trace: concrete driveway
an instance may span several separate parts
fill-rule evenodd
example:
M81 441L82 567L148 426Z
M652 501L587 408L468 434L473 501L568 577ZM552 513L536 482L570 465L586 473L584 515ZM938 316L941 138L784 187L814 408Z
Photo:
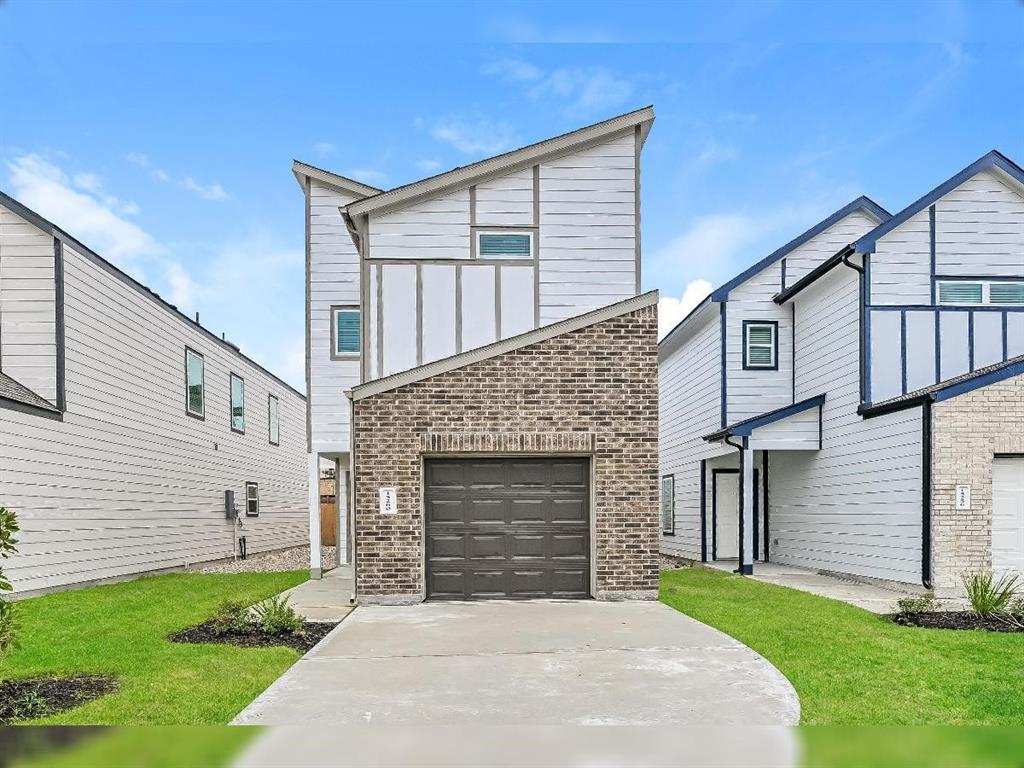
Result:
M502 602L428 603L405 607L359 606L341 625L237 716L234 723L269 725L357 724L420 725L541 725L794 724L800 719L796 692L778 670L741 643L658 602L536 601Z

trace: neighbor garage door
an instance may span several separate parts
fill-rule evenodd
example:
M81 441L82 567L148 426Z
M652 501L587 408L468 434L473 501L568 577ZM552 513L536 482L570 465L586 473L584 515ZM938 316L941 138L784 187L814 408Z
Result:
M993 514L992 537L992 565L994 570L1003 572L1011 570L1024 575L1024 457L998 457L993 460Z
M583 598L589 596L589 464L587 459L512 458L508 459L474 459L428 460L425 465L426 555L427 597L435 599L527 598Z

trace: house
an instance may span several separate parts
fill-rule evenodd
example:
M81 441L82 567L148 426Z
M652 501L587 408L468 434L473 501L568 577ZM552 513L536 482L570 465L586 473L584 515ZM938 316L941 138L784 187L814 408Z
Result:
M430 599L559 597L650 598L656 596L658 567L656 293L640 294L640 153L655 116L646 108L388 191L379 191L297 161L292 167L306 196L310 481L313 488L321 457L338 462L339 500L347 487L352 503L341 506L359 602L406 603ZM319 542L313 540L311 571L319 575Z
M189 318L67 233L11 197L0 193L0 505L17 513L20 526L18 552L4 566L17 595L25 596L58 588L126 578L251 553L306 544L308 534L304 396L241 353L239 348ZM227 515L227 492L231 492L237 517Z
M988 569L1024 571L1024 171L998 152L991 152L893 216L866 198L859 198L716 290L661 341L659 350L663 552L700 561L730 560L741 573L752 573L760 562L775 562L868 579L930 588L939 596L958 595L962 572Z

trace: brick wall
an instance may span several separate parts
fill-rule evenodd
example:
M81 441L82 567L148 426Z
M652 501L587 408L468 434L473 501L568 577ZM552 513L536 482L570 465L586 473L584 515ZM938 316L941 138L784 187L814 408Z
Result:
M356 568L360 602L412 602L422 599L424 587L421 463L424 454L462 453L591 454L594 467L594 496L596 596L601 598L656 597L658 574L658 472L657 323L656 306L649 306L575 331L355 402L354 411ZM395 486L398 497L398 514L380 515L377 489L382 486Z
M954 597L963 595L961 576L963 572L991 568L992 493L992 464L995 453L1024 453L1024 376L1018 376L933 405L932 552L933 586L937 597ZM960 484L971 485L971 510L956 510L955 487Z

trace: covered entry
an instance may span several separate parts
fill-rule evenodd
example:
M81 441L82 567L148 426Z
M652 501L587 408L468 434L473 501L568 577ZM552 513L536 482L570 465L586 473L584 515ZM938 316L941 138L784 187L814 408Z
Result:
M426 535L426 589L428 599L589 598L590 592L590 466L586 458L519 457L515 458L465 458L425 459L424 466L424 500Z

